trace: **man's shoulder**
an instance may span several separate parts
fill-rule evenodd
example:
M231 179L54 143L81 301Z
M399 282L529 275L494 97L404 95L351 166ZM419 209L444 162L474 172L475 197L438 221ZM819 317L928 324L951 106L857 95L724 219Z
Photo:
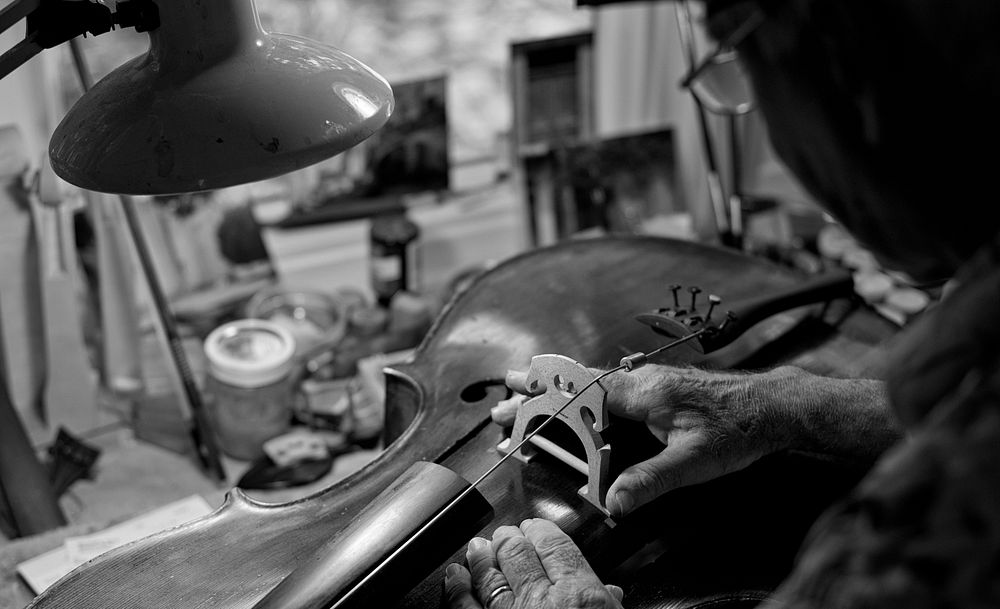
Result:
M1000 471L1000 387L989 380L960 401L941 405L942 411L935 410L918 429L885 456L846 501L823 517L812 530L795 571L778 593L784 607L893 608L1000 606L1000 560Z

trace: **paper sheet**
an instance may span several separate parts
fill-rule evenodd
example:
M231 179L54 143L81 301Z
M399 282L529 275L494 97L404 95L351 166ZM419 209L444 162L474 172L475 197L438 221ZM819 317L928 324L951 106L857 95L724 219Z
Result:
M99 532L84 536L68 537L61 547L23 562L17 566L17 571L34 593L39 594L78 566L105 552L130 542L185 523L210 513L214 510L201 496L193 495L116 525Z

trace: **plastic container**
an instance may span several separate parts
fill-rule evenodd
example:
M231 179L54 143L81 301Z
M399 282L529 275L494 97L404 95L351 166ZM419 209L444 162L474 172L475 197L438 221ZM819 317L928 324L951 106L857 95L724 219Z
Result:
M295 349L295 339L289 331L279 324L268 320L244 319L227 323L213 330L205 340L204 349L208 364L205 392L209 395L208 408L214 422L221 449L228 455L238 459L251 460L263 455L262 446L264 442L287 431L291 425L295 388L290 377Z

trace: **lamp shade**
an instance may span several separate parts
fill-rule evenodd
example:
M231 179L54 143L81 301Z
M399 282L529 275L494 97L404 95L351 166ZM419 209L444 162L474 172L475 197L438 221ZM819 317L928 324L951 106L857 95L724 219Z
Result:
M51 137L49 151L54 171L69 183L95 191L128 194L170 194L214 189L269 178L316 163L359 143L383 125L393 110L393 95L388 82L370 68L340 50L295 36L264 32L252 0L165 0L158 2L161 26L150 32L149 52L124 64L102 79L71 108Z

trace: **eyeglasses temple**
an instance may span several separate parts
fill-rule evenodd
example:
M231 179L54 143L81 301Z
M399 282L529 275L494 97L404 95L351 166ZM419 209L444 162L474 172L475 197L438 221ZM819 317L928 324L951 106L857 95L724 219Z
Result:
M740 44L764 22L766 16L758 7L753 13L716 47L714 51L702 60L685 75L680 82L681 87L686 88L707 69L720 54L734 48Z

